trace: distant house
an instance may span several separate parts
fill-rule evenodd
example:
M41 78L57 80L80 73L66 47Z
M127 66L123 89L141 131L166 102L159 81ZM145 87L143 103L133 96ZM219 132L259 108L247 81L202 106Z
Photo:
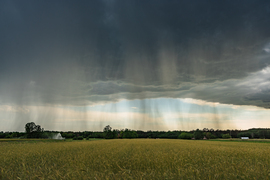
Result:
M249 137L241 137L241 139L249 139Z
M208 139L204 136L203 140L207 140Z

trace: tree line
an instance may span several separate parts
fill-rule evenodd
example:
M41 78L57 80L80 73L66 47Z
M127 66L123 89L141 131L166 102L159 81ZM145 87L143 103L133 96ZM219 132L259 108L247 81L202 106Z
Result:
M109 125L105 126L103 130L98 132L92 131L75 132L71 131L64 132L62 131L45 131L40 125L36 125L33 121L25 125L25 132L0 132L0 138L50 138L50 133L61 133L62 137L68 139L81 140L79 139L98 138L113 139L120 138L118 139L125 138L153 138L176 139L205 139L228 138L237 138L244 137L266 139L270 139L270 128L254 128L246 130L229 130L210 129L206 128L187 131L176 130L174 131L146 131L126 129L114 129Z

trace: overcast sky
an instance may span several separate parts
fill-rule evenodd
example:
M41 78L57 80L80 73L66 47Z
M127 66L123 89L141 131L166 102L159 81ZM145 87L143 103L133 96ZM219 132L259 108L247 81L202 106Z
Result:
M109 123L113 128L126 128L148 130L171 130L176 129L189 130L203 127L224 129L231 128L269 127L270 123L270 38L270 0L225 0L221 1L209 0L181 0L99 0L87 1L49 0L45 1L27 0L0 0L0 131L23 131L25 123L33 121L49 130L100 130Z

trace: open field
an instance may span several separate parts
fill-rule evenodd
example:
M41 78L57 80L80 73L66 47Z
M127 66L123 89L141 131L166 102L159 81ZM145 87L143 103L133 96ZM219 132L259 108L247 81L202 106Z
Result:
M71 139L60 140L56 139L25 139L13 138L9 138L7 139L0 139L0 143L3 142L7 142L12 143L10 142L16 143L14 142L20 143L24 143L22 142L29 143L45 142L61 142L65 141L69 142L73 140ZM94 138L90 138L89 140L88 138L88 141L103 140L103 139Z
M28 142L26 143L33 142L50 142L54 141L55 142L59 140L47 139L25 139L13 138L9 138L7 139L0 139L0 143L3 142Z
M243 142L258 143L270 143L270 139L243 139L243 140L239 138L233 138L229 139L211 139L207 141L216 141L227 142L225 141L229 142L227 141L234 142Z
M270 179L270 147L268 143L254 143L221 141L209 141L175 140L153 139L140 139L128 140L124 139L122 140L80 141L63 141L51 142L42 141L34 143L18 142L0 142L0 179Z

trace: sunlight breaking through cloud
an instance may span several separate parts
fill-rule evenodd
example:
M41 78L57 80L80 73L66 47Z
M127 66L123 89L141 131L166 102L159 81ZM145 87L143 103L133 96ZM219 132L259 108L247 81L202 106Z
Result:
M48 129L75 129L82 130L88 127L92 129L101 129L104 124L109 122L120 128L127 126L136 129L192 129L196 127L210 126L216 128L233 128L246 117L247 111L255 116L262 117L258 126L265 126L264 116L257 113L267 114L270 107L270 44L269 1L245 1L244 6L242 1L204 1L196 0L191 3L187 1L173 1L155 0L139 1L135 0L125 1L118 0L110 1L41 1L29 0L25 2L17 0L2 0L0 4L1 17L0 41L0 126L6 129L22 130L22 125L29 121L44 123Z

